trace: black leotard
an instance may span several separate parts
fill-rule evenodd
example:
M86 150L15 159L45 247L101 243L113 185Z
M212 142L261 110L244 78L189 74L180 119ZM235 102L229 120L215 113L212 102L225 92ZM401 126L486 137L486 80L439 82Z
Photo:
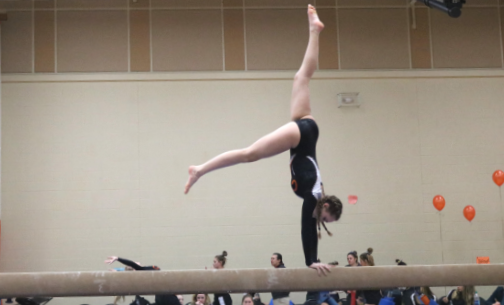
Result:
M160 270L160 268L156 266L141 266L134 262L130 260L122 258L118 258L118 262L119 262L127 266L131 267L136 270Z
M317 261L317 249L318 245L317 224L313 214L317 201L322 195L322 183L316 159L316 144L318 139L319 131L316 122L312 119L301 119L295 121L299 128L301 136L300 141L297 147L290 150L291 158L290 165L292 178L291 179L291 186L296 195L303 198L301 233L306 266L308 266Z
M164 294L162 295L155 295L155 305L182 305L175 294ZM136 270L150 270L154 271L156 270L160 270L160 268L156 266L141 266L134 262L130 260L122 258L118 258L119 262Z

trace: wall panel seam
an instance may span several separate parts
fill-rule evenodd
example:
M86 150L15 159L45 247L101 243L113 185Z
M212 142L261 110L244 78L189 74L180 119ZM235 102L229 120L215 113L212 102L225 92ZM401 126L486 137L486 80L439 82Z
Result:
M412 49L411 36L411 29L412 25L411 24L410 12L411 10L411 14L415 14L415 10L411 8L408 7L406 10L406 21L407 41L408 45L407 49L409 54L408 53L409 59L409 68L412 69L413 69Z
M131 32L130 13L130 0L127 0L127 24L127 54L128 68L128 72L131 72Z
M153 33L152 18L153 20L152 9L152 0L149 0L149 39L150 65L150 72L153 72Z
M57 64L58 60L58 56L57 49L58 45L57 28L57 17L58 15L56 9L58 0L55 0L53 12L54 12L54 73L58 73L58 68Z
M433 46L432 27L431 15L430 10L427 11L428 15L428 19L429 33L430 53L430 57L431 65L430 69L434 69L434 59Z
M35 73L35 2L34 0L30 0L32 1L31 18L32 16L31 20L32 40L32 47L31 51L32 65L32 73Z
M499 30L500 41L501 59L501 66L504 70L504 45L503 47L504 41L503 31L502 14L502 7L500 1L498 3L498 16L499 26L498 24Z
M339 21L340 23L339 15L339 11L337 7L335 10L336 20L336 24L337 32L336 30L337 39L337 43L338 61L338 70L340 70L342 69L341 64L341 49L340 44L341 46L340 30L340 26Z
M243 9L242 7L243 20L244 44L244 51L245 71L248 71L248 65L247 48L247 44L246 25L246 15L245 4L245 0L242 0Z
M224 25L224 18L223 1L221 1L221 34L222 58L222 62L223 60L222 67L222 71L225 71L226 69L225 61L226 59L225 44Z

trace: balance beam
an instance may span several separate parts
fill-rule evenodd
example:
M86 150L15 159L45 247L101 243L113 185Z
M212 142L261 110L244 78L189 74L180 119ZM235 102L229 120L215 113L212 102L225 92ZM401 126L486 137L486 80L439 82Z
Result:
M45 296L49 297L135 295L212 293L274 292L285 291L315 291L349 289L389 288L393 287L481 285L504 285L504 265L498 265L443 265L421 266L388 266L351 268L335 267L328 276L318 276L316 271L308 268L278 269L243 269L172 271L90 272L28 273L0 273L0 298Z

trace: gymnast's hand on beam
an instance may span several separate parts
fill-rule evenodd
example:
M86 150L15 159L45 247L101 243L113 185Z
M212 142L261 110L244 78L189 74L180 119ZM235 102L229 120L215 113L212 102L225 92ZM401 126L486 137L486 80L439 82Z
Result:
M320 275L323 275L325 276L332 271L330 271L330 266L326 264L320 263L313 263L308 267L311 268L316 269L320 277Z
M105 261L106 264L111 264L118 260L118 257L116 256L109 256Z

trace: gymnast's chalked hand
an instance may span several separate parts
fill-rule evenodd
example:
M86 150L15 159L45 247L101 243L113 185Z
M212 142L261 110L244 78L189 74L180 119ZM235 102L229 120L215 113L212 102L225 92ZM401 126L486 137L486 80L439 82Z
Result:
M109 256L105 261L106 264L111 264L118 260L118 257L116 256Z
M332 272L330 270L330 266L326 264L320 263L312 263L309 267L317 270L319 276L323 275L325 276L327 275L326 272L328 273Z

